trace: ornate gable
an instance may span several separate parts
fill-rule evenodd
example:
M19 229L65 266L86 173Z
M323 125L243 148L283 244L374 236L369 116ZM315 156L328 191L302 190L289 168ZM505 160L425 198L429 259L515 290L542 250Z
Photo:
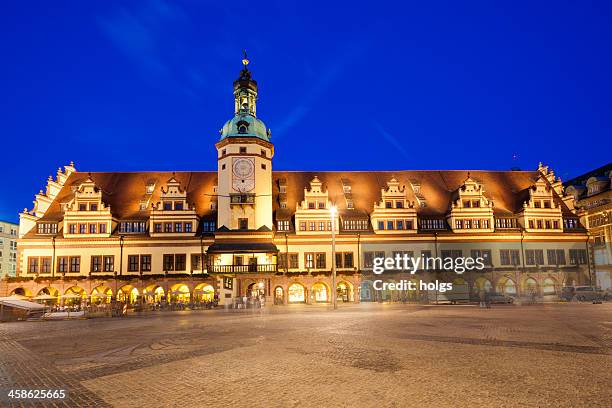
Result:
M467 177L463 184L455 193L456 198L452 201L449 216L448 214L449 223L454 232L462 233L475 232L494 232L493 215L493 202L486 197L484 186L478 181L472 178L468 172Z
M297 234L314 234L331 233L332 223L332 212L331 214L332 205L328 195L328 191L323 189L323 184L316 175L310 182L310 188L304 188L304 200L296 204L295 221ZM337 214L334 218L334 227L337 232L339 223Z
M406 195L405 187L400 185L399 181L393 176L387 183L386 188L381 189L381 200L374 204L373 210L371 214L371 220L373 228L376 233L416 233L417 229L417 217L413 202L409 202Z
M550 184L550 180L554 180L554 176L547 168L540 165L538 169L540 175L531 187L528 188L528 198L524 201L522 210L520 214L520 221L526 232L547 231L562 231L563 227L562 222L562 214L561 207L556 198L555 192L555 188Z
M187 192L181 188L181 185L174 175L166 182L165 188L161 186L160 202L151 205L149 231L151 236L194 236L198 225L198 218L196 213L195 206L187 202Z

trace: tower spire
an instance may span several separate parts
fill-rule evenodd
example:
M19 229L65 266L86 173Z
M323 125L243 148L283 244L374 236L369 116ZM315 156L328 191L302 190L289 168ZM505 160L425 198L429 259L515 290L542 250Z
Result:
M247 56L246 50L243 50L243 57L242 62L243 66L238 79L234 81L235 113L236 114L248 114L256 117L257 86L257 82L252 79L252 75L248 68L249 60Z

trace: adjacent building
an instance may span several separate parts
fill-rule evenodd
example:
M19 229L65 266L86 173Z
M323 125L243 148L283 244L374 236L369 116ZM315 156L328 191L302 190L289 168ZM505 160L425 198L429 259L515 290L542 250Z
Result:
M12 277L16 276L17 256L17 251L18 225L10 222L0 220L0 277L7 276Z
M46 189L37 193L34 207L20 214L17 279L5 280L0 290L9 293L63 295L104 302L114 297L130 301L188 301L218 298L222 304L243 296L263 296L276 304L329 302L334 289L342 302L417 299L423 293L378 291L373 288L371 272L374 258L399 254L428 257L483 257L485 270L460 274L443 270L423 271L413 276L399 270L385 273L384 280L414 279L445 280L467 287L473 292L483 288L514 295L556 296L564 285L589 284L593 279L587 249L588 236L575 209L574 196L565 193L561 182L551 169L541 164L533 171L405 171L335 172L273 171L275 150L270 131L257 114L258 86L245 62L234 87L234 116L223 125L217 144L217 171L202 172L80 172L72 163L59 169L55 177L48 177ZM337 270L336 286L332 287L332 267ZM332 231L336 242L332 250Z
M575 211L580 217L581 224L587 228L590 236L590 254L593 261L593 267L597 285L603 289L612 289L612 174L612 162L606 165L566 182L566 194L573 196L574 200Z

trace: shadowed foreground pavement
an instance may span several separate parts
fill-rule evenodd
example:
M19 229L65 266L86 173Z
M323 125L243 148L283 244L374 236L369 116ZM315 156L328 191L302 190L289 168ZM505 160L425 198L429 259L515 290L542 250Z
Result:
M335 406L394 407L417 406L610 406L612 399L612 303L602 304L555 304L532 306L500 306L485 310L470 306L362 305L342 305L336 313L323 306L293 306L241 312L209 311L163 313L141 317L50 322L21 322L0 325L0 389L68 389L68 400L53 402L58 406L174 407L227 406L270 407Z

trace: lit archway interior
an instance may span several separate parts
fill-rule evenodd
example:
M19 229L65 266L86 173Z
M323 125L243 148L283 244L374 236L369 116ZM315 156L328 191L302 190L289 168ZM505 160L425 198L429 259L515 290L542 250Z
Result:
M516 286L515 282L512 279L508 278L502 278L498 283L497 287L497 291L504 294L509 295L514 295L517 293Z
M326 285L320 282L316 283L312 286L312 296L315 302L328 302L328 290Z
M118 301L132 304L137 302L139 294L138 289L130 285L126 285L117 291L117 299Z
M202 283L195 287L194 294L194 301L207 302L213 301L214 297L214 287L209 284Z
M485 292L491 291L492 286L491 282L487 279L483 277L478 277L475 281L475 287L476 291L484 290Z
M556 293L556 283L554 279L549 277L544 279L542 288L545 295L551 295Z
M342 281L337 284L337 296L338 300L341 300L345 302L349 302L351 299L352 294L351 291L351 285L347 282Z
M110 303L112 296L112 290L106 286L102 285L97 287L92 290L92 296L91 294L92 303Z
M88 296L83 288L76 286L74 286L69 288L65 291L65 295L63 296L65 304L70 304L79 303Z
M171 288L170 294L170 298L172 302L178 302L180 303L185 302L189 302L191 298L189 287L185 284L180 283L175 285Z
M305 290L303 286L298 283L294 283L288 287L288 301L291 303L301 303L305 302Z

